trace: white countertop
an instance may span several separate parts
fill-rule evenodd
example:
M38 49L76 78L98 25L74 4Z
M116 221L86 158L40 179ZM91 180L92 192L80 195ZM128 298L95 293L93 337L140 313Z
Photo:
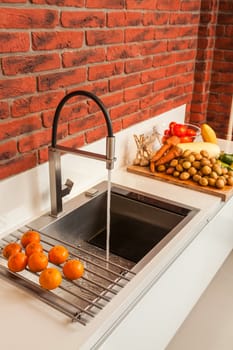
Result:
M195 276L195 284L192 277L184 271L187 266L195 272L196 267L200 268L196 258L197 251L200 251L200 262L204 257L206 253L203 247L211 240L211 235L199 235L223 205L219 197L208 195L151 179L128 173L124 167L118 165L112 174L112 181L119 184L194 207L201 209L198 213L165 248L128 283L116 297L85 327L76 323L72 324L66 317L5 281L1 280L0 296L1 324L1 346L6 349L13 350L16 345L26 350L31 348L32 341L34 350L40 349L42 345L46 349L67 349L71 350L90 349L115 349L110 339L115 339L116 350L122 340L122 327L126 328L130 337L130 317L150 295L152 289L154 294L158 293L160 297L152 304L156 307L156 315L160 324L159 334L156 347L145 347L145 349L162 350L175 333L231 250L231 242L223 247L213 246L214 255L210 257L201 276ZM48 210L49 197L48 190L48 170L46 164L41 167L25 173L1 183L0 188L2 198L6 198L5 202L0 208L0 235L4 236L15 228L30 221ZM91 187L102 180L106 180L106 172L103 165L96 161L78 157L68 156L64 158L63 175L77 180L71 197ZM177 281L184 281L185 277L185 283L192 285L192 289L184 295L178 288ZM169 315L163 315L167 306L167 312L174 311L175 304L180 304L180 308L172 319ZM173 299L169 296L173 285ZM147 308L149 304L143 304L143 311ZM126 148L126 144L121 142L121 146ZM29 342L25 338L25 334L29 336ZM149 326L148 331L154 332ZM8 200L9 192L11 196Z

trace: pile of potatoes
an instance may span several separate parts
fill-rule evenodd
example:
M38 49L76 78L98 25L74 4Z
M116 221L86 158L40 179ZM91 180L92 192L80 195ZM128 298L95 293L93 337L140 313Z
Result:
M199 153L189 150L185 150L182 155L177 158L172 159L170 162L156 167L156 172L163 172L181 180L191 180L198 184L202 186L211 186L220 189L226 185L233 186L233 171L221 166L221 162L215 157L210 157L207 151L203 150Z

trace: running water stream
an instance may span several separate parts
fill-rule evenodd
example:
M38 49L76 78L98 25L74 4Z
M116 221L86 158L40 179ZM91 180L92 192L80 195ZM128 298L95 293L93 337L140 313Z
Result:
M107 190L107 215L106 232L106 258L107 262L109 261L110 243L110 217L111 199L111 171L109 168L108 173Z

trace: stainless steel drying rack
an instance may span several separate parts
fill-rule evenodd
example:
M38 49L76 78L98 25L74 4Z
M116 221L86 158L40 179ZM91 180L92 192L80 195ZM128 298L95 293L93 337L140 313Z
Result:
M85 271L83 276L79 280L70 281L63 276L62 284L57 288L51 291L46 290L40 287L39 282L39 273L33 273L28 268L18 273L14 273L9 270L7 266L7 261L2 254L2 250L7 243L12 242L19 242L23 233L33 227L25 226L0 239L0 276L14 285L24 290L70 318L74 322L78 322L85 325L98 314L127 283L134 277L135 273L131 269L135 264L110 254L109 260L105 260L105 251L99 248L93 246L84 241L80 241L76 244L71 244L40 231L41 241L45 252L49 252L50 247L59 244L66 246L70 254L70 258L80 259L84 263ZM62 266L55 266L62 271Z

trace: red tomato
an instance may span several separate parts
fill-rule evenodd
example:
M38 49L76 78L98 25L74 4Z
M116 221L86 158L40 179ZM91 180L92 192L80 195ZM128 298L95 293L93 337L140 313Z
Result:
M174 134L179 137L181 137L186 136L187 126L183 124L176 124L174 127Z
M183 143L193 142L193 137L187 136L182 136L184 137L180 137L180 142Z
M174 135L174 128L176 124L176 122L170 122L169 126L170 134L170 135Z
M168 129L167 128L164 132L164 136L170 136L170 130Z
M186 132L186 136L190 136L195 137L196 135L196 131L194 129L188 128Z

